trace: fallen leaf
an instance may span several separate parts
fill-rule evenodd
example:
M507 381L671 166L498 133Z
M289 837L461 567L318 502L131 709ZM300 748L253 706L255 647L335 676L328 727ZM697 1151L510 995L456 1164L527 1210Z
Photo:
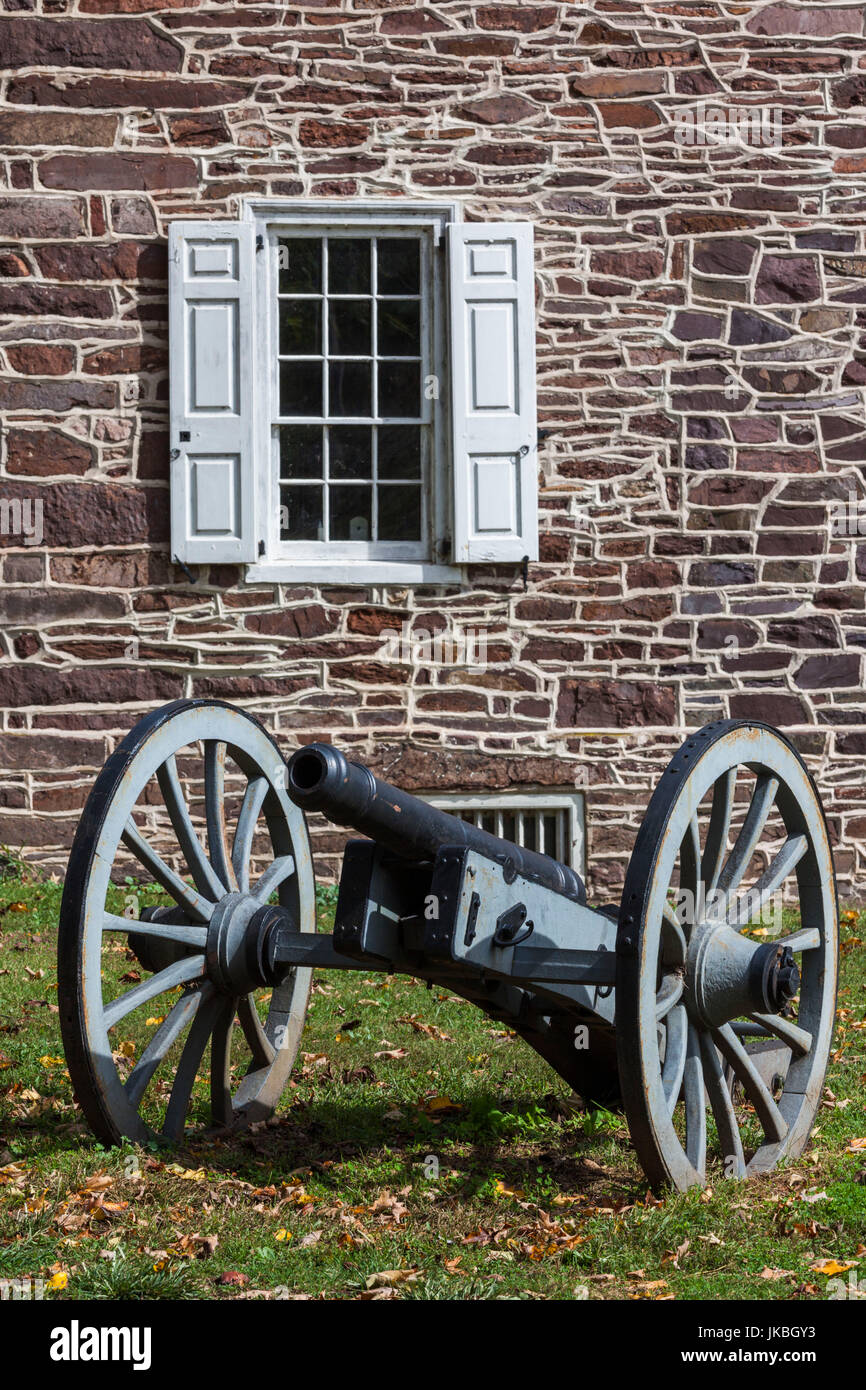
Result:
M204 1168L194 1169L185 1168L179 1164L170 1164L165 1167L165 1171L183 1180L190 1181L206 1181L206 1172Z
M811 1271L827 1276L833 1276L838 1275L858 1266L859 1262L855 1260L839 1261L833 1258L820 1259L810 1266Z
M371 1291L381 1289L393 1289L403 1284L418 1282L420 1271L416 1268L379 1271L367 1277L366 1282L366 1290Z
M690 1247L690 1241L687 1237L683 1242L674 1252L670 1252L662 1258L661 1264L670 1263L676 1268L679 1268L679 1263L680 1259L685 1257Z
M464 1109L464 1105L452 1101L444 1096L433 1096L424 1100L419 1107L424 1114L433 1117L461 1113Z

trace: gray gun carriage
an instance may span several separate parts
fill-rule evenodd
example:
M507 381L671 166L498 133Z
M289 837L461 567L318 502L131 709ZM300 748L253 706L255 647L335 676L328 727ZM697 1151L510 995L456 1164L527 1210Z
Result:
M69 1070L82 1111L100 1140L179 1141L200 1106L192 1106L196 1077L209 1073L211 1124L224 1131L268 1118L277 1106L300 1045L313 969L398 972L444 987L517 1031L589 1105L624 1108L636 1152L651 1183L684 1188L704 1181L712 1161L733 1178L760 1173L800 1154L811 1132L831 1044L837 980L838 928L833 858L820 798L802 759L784 736L760 722L720 720L687 737L660 779L638 831L618 907L590 908L582 880L571 867L490 834L387 784L328 744L302 746L287 760L257 719L221 701L182 700L155 711L132 730L106 764L87 801L72 847L62 904L59 947L60 1022ZM315 887L306 813L314 811L369 838L348 841L332 933L317 933ZM173 904L115 914L106 907L111 883L128 881L132 859L139 877L164 890ZM147 1014L147 1037L138 1055L120 1046L124 1031ZM128 959L127 945L138 963L124 978L105 968L108 951Z

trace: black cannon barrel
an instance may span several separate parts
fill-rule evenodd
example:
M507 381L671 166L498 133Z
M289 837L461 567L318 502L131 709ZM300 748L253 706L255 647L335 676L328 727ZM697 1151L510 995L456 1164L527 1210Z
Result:
M316 742L297 751L288 762L288 790L290 798L305 811L319 811L334 822L357 830L400 856L412 859L432 859L442 846L464 845L504 864L510 861L517 873L581 903L585 901L585 889L579 876L569 867L544 854L531 851L494 836L424 802L375 777L364 765L349 761L336 747Z

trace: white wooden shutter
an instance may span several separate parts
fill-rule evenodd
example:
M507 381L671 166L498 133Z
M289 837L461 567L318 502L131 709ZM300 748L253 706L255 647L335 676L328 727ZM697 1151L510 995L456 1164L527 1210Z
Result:
M183 562L252 562L257 558L253 440L253 397L254 229L252 223L187 221L169 225L169 289L171 500L172 555Z
M533 228L531 223L453 223L448 225L449 251L451 383L454 487L454 562L517 562L538 559L537 485L537 440Z

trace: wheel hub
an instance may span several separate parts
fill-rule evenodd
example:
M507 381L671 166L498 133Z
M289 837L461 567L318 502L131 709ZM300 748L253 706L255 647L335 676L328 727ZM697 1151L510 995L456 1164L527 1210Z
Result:
M709 922L703 925L695 933L689 945L686 967L685 1001L692 1020L706 1027L718 1027L740 1016L756 1013L779 1014L797 994L800 986L800 976L791 949L773 943L759 944L749 940L726 924Z
M255 948L257 932L249 926L262 905L250 895L237 892L228 894L217 903L209 923L205 954L208 975L219 991L236 996L246 994L268 983L262 976L258 966Z

